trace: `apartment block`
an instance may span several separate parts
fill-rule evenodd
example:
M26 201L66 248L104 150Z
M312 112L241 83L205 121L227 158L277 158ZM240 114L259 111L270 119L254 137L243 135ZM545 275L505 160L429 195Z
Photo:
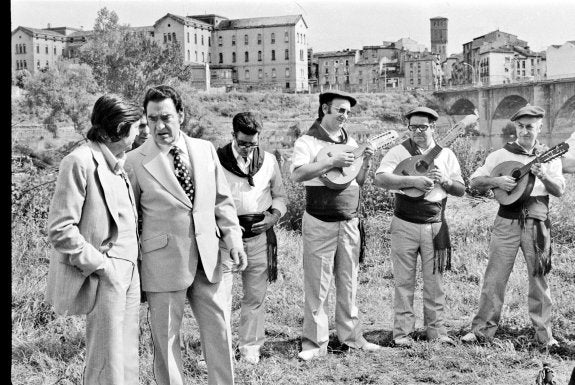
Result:
M307 34L308 26L301 15L288 15L286 16L250 18L245 19L221 20L214 28L213 34L212 63L225 68L232 67L233 71L232 75L233 81L239 88L248 90L258 88L281 89L289 92L308 91L308 38Z
M21 70L25 69L33 73L41 69L54 67L56 63L65 53L66 46L68 41L67 36L60 32L47 29L39 29L23 27L18 27L12 33L12 58L11 62L13 70Z

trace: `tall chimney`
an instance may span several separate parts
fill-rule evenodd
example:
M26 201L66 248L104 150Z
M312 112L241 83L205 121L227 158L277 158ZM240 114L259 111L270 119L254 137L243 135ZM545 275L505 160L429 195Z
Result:
M48 29L52 28L51 27L51 23L48 23L47 26Z

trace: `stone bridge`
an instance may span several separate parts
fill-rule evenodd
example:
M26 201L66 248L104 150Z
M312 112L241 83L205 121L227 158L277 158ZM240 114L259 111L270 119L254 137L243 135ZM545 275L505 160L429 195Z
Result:
M537 82L505 84L481 87L472 87L454 90L442 90L434 93L449 116L455 116L457 121L459 116L470 114L477 108L479 114L479 126L481 133L489 136L502 134L507 125L510 124L509 117L520 108L528 103L543 107L546 112L543 125L542 134L557 136L565 136L575 130L575 78L565 78L567 79L547 80Z

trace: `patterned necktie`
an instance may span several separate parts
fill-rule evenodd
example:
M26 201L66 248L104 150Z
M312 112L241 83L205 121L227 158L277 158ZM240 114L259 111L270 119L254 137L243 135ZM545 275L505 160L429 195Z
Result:
M169 153L173 155L174 159L174 163L175 175L183 189L186 194L192 203L193 202L194 194L194 188L190 172L186 165L183 161L181 155L182 151L178 147L174 146L170 149Z

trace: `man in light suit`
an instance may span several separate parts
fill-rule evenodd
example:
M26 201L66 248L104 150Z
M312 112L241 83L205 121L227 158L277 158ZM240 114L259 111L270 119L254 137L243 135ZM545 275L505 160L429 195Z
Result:
M199 326L201 344L207 366L209 384L234 384L230 320L226 308L228 288L222 278L223 259L231 257L238 270L244 270L247 264L242 242L241 232L233 199L213 145L209 142L188 137L180 129L185 117L181 97L172 87L161 85L148 89L144 99L144 107L153 140L149 140L128 154L127 168L137 201L142 211L141 247L142 251L142 285L149 303L151 327L154 349L154 376L158 385L179 385L184 384L179 334L187 297ZM230 252L229 256L220 252L221 241Z
M83 384L138 385L138 346L140 291L139 273L136 264L138 256L137 215L134 197L127 177L123 169L125 154L131 147L136 134L141 113L139 108L114 95L104 95L96 101L91 117L91 127L87 134L88 143L76 149L62 160L48 219L48 238L57 252L51 256L48 277L46 300L53 305L58 314L87 314L86 325L86 353Z

